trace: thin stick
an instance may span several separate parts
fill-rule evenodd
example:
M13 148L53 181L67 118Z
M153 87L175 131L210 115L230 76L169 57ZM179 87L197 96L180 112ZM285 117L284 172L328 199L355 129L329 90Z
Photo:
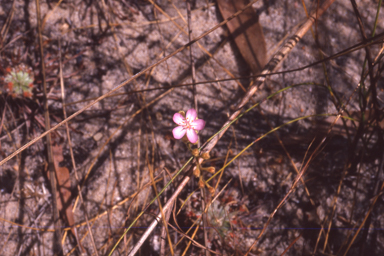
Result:
M59 214L57 204L57 199L56 195L57 191L56 182L56 175L51 146L51 134L47 132L50 130L50 126L49 111L48 107L47 90L45 71L44 55L44 51L42 35L42 31L41 16L39 0L36 0L36 11L38 27L38 32L40 51L42 80L43 84L44 100L44 111L45 127L46 131L45 133L47 142L46 143L47 149L48 165L50 177L50 182L52 197L53 219L55 231L53 244L55 253L58 253L58 255L63 255L63 250L62 246L60 242L62 240L61 233L61 228Z

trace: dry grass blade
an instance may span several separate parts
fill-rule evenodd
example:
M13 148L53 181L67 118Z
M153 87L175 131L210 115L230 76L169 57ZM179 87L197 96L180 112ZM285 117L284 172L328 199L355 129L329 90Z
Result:
M42 35L42 29L40 8L40 4L39 0L36 0L36 12L38 24L39 39L40 53L41 63L40 61L43 84L43 90L45 99L44 102L44 114L46 133L47 158L48 164L48 168L50 180L51 191L53 195L55 195L59 192L57 190L56 177L55 179L56 173L53 154L51 146L52 144L51 134L46 131L51 130L48 103L48 95L46 79L45 64L44 59L45 61L44 49ZM55 229L55 237L53 241L54 249L59 255L63 255L63 249L61 243L62 237L61 230L61 226L59 216L57 197L52 195L53 216L53 220Z
M300 239L300 236L301 238L303 234L301 233L300 235L295 238L292 242L284 251L281 255L281 256L285 255L290 248Z

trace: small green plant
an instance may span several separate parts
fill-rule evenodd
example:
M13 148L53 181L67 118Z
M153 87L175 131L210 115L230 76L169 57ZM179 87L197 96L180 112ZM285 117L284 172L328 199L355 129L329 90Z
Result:
M5 88L8 93L14 97L24 97L28 98L32 97L33 81L34 81L31 70L29 69L24 65L20 65L13 68L8 67L6 70L6 73L3 79L6 88Z
M241 250L241 248L245 248L244 241L244 235L246 228L241 219L241 215L249 211L248 210L245 204L237 199L236 193L227 193L219 200L215 200L209 207L207 211L208 237L209 244L207 245L210 247L212 243L217 243L224 249L232 252ZM193 220L200 217L202 213L199 209L199 207L192 207L190 211L186 215Z

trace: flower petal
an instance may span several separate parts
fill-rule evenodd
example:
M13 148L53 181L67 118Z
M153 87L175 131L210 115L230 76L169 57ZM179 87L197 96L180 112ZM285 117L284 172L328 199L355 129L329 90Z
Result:
M184 126L186 124L184 116L179 113L175 113L173 117L173 121L177 124L181 126Z
M189 141L193 144L197 142L198 138L198 135L197 135L195 130L191 129L187 129L187 137Z
M175 139L180 139L185 135L186 131L187 130L183 128L185 127L179 126L173 129L173 135Z
M198 120L195 120L192 122L191 123L192 128L196 130L202 130L205 126L205 121L201 119L196 119Z
M196 119L197 115L196 110L192 108L188 110L186 114L186 118L188 122L190 122Z

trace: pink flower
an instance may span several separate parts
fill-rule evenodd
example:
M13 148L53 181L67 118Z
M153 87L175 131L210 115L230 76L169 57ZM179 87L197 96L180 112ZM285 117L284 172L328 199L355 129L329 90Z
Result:
M187 111L186 116L186 117L179 113L175 113L173 117L173 121L177 124L179 125L179 126L173 129L173 135L175 139L181 139L186 134L189 141L193 144L197 142L198 138L198 136L196 130L202 130L205 126L205 121L201 119L197 119L197 114L195 109L192 108Z

